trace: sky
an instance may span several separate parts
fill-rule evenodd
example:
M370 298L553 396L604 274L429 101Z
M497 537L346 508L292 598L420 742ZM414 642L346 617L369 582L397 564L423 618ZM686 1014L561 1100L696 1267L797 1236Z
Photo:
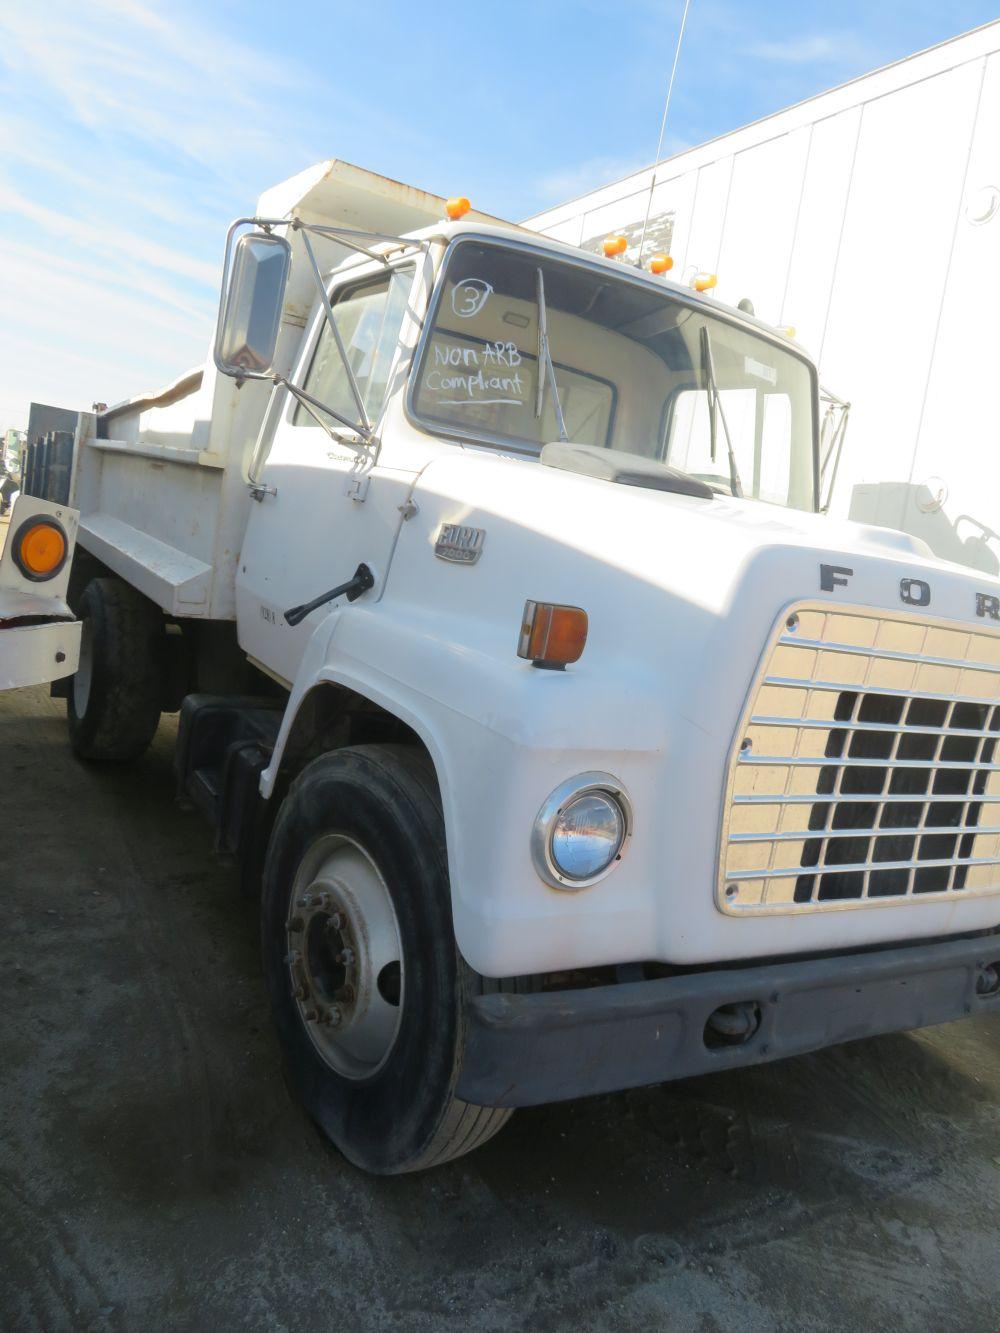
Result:
M482 210L519 220L651 163L684 0L508 0L504 3L300 0L293 6L254 0L0 0L0 428L25 425L31 399L77 408L116 401L159 386L204 360L213 331L225 230L232 218L249 213L262 190L324 158L337 157L443 195L465 194ZM692 0L663 153L677 152L999 16L997 5L971 0L822 0Z

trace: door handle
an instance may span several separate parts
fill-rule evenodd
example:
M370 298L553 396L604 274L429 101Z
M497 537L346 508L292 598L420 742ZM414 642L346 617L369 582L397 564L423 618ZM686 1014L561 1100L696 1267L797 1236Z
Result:
M297 626L314 610L339 596L346 595L348 601L353 602L374 586L375 578L366 563L360 563L351 579L324 593L311 601L284 611L284 617L289 626Z

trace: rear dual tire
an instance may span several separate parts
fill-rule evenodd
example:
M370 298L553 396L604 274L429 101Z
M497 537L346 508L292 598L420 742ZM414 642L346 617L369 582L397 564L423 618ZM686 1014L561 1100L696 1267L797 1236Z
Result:
M130 585L117 578L95 578L84 589L76 609L82 623L80 661L77 672L69 681L67 702L70 742L78 758L94 762L124 763L136 759L148 748L159 723L163 693L163 616L157 607Z

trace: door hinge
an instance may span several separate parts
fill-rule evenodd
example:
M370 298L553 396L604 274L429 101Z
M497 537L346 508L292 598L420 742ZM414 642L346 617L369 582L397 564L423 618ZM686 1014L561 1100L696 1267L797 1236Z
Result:
M362 503L366 500L370 481L370 474L365 474L358 476L349 476L346 487L346 495L358 503Z
M277 496L277 488L262 483L248 482L247 484L250 495L252 499L261 503L266 496Z

